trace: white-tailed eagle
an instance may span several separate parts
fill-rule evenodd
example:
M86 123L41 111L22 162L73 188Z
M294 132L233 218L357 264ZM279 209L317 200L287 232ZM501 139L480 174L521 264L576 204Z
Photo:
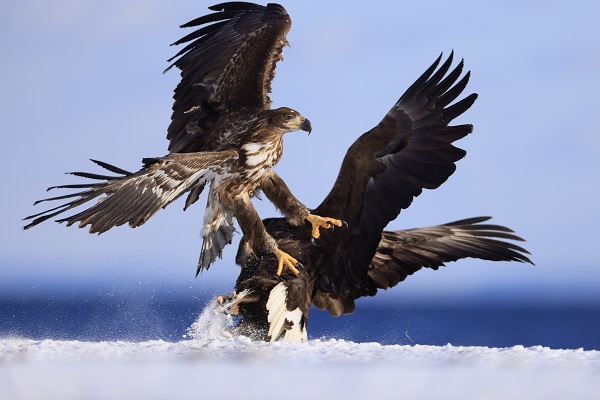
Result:
M472 124L450 125L451 121L471 107L478 95L472 94L458 100L469 79L469 72L462 76L463 60L452 70L452 54L440 66L441 56L408 89L377 126L359 137L347 151L334 186L314 212L347 221L347 229L325 230L316 244L309 232L292 225L282 218L265 219L263 223L280 248L296 257L305 266L299 277L286 272L278 278L268 271L271 259L247 259L243 240L238 251L238 261L244 265L236 284L237 293L232 296L219 296L224 308L240 314L238 331L258 339L299 341L307 339L306 327L311 304L336 316L354 312L356 298L375 295L379 289L389 289L422 268L436 269L448 262L470 257L489 261L513 261L531 263L525 249L508 241L523 241L505 226L486 223L489 217L477 217L436 226L406 230L386 231L385 227L425 189L436 189L455 172L455 163L467 153L452 144L472 132Z
M181 81L175 90L172 120L168 128L169 154L163 157L143 159L143 169L133 173L103 162L93 161L118 176L110 176L78 172L72 174L102 181L97 183L56 186L52 188L85 189L76 193L46 199L41 201L72 199L65 204L26 218L32 220L24 229L30 228L50 218L95 199L97 203L82 212L57 220L71 225L77 223L80 228L90 225L90 233L101 233L127 222L132 227L143 225L153 214L187 192L186 208L196 201L207 183L210 187L202 234L203 242L197 273L211 265L230 241L234 232L234 217L238 221L245 238L245 254L252 259L269 254L276 255L277 275L286 267L297 274L298 261L292 256L280 250L275 241L267 232L250 199L259 191L263 192L285 216L290 224L305 229L306 220L313 226L310 230L318 237L320 227L342 226L342 221L313 213L294 197L284 182L273 170L283 153L283 134L297 130L312 131L311 123L298 112L286 107L271 109L269 96L277 62L283 58L283 47L287 44L286 35L291 26L290 17L282 6L275 4L264 6L241 2L231 2L209 7L215 12L189 22L181 27L201 27L173 44L188 44L168 62L181 70Z

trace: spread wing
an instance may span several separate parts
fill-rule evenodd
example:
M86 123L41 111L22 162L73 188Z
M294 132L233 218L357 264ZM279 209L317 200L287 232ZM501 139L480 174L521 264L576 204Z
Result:
M439 68L441 55L405 93L377 126L360 137L348 150L333 188L315 213L345 220L350 230L348 242L341 245L331 263L323 263L323 270L317 284L320 290L339 293L342 280L356 286L366 279L369 264L374 255L386 225L397 217L401 210L409 207L414 197L418 196L424 188L431 189L437 188L449 178L455 170L455 163L467 153L451 144L473 131L471 125L449 126L450 122L469 108L478 95L472 94L459 101L454 102L468 84L469 72L460 79L463 67L462 61L449 73L453 57L452 53Z
M508 228L500 225L485 224L491 217L477 217L435 226L405 230L383 231L376 252L369 265L367 277L360 286L352 287L343 295L328 292L316 291L313 300L316 307L320 309L326 309L334 316L351 313L355 310L355 299L365 296L375 296L379 289L388 289L403 281L410 275L424 268L438 269L446 263L466 258L473 258L491 261L513 261L534 264L528 257L529 251L509 241L525 241Z
M173 154L160 158L144 159L145 166L135 174L102 162L91 160L99 165L121 176L109 176L79 172L71 173L74 175L102 181L98 183L90 183L58 186L49 188L88 189L83 191L42 200L35 203L58 200L75 199L59 206L25 218L33 221L23 228L28 229L42 222L95 199L100 198L97 203L83 211L71 216L56 221L66 222L68 227L78 221L80 228L90 225L90 233L102 233L114 227L128 223L130 227L136 227L143 224L160 209L165 207L196 183L202 184L219 174L226 173L230 163L238 159L237 150L220 152L213 152Z
M384 231L376 253L369 266L368 275L368 283L356 294L355 298L366 295L374 296L378 289L387 289L396 285L407 277L422 268L431 268L435 270L449 262L465 258L473 258L492 261L512 261L532 263L526 255L530 253L523 248L505 240L524 241L510 229L503 226L484 223L491 217L478 217L430 227L393 231Z
M285 37L291 26L291 20L285 9L276 3L263 6L242 2L230 2L209 7L215 12L184 24L181 28L194 27L200 28L172 44L188 44L169 61L175 66L181 70L181 81L175 90L172 121L168 129L169 150L174 153L221 150L215 147L222 139L223 131L214 128L232 110L248 107L269 109L271 102L268 96L271 90L271 82L274 77L276 62L283 58L282 48L287 44Z

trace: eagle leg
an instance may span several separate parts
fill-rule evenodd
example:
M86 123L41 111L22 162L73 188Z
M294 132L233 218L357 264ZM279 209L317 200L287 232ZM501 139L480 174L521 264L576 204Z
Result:
M296 267L302 265L295 258L288 254L277 248L273 251L278 260L278 268L276 273L278 277L281 275L284 266L286 267L297 276L299 276L299 272Z
M327 217L323 217L316 215L312 214L308 214L306 219L311 223L312 227L312 236L315 238L320 238L320 233L319 228L324 228L329 229L335 226L341 227L344 223L343 221L332 218Z

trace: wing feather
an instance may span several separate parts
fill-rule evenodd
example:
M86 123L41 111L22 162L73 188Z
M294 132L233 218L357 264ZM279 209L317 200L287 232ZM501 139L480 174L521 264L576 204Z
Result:
M422 268L430 268L436 270L450 262L466 258L474 258L491 261L514 261L534 264L527 256L529 252L520 246L500 239L516 241L524 241L510 229L500 225L481 223L490 219L490 217L479 217L452 222L441 225L414 229L393 231L384 231L375 255L369 265L367 283L354 294L354 299L365 295L374 296L378 289L387 289L394 286Z
M233 110L249 107L260 109L269 109L271 102L268 95L271 90L271 82L274 77L276 64L282 57L282 49L287 43L285 37L291 26L291 20L285 9L278 4L259 5L243 2L231 2L209 7L216 12L186 23L181 27L200 27L172 45L188 44L168 61L173 63L166 71L175 66L181 70L181 80L175 90L172 119L167 136L170 141L169 150L175 152L220 151L215 146L220 142L223 131L215 128Z
M320 290L336 293L343 289L335 286L344 281L351 285L359 285L367 276L368 266L376 251L383 229L425 189L435 189L447 180L456 170L455 162L464 157L467 152L451 144L472 132L472 125L449 126L452 120L466 111L474 102L478 95L472 94L456 102L469 81L469 72L460 78L463 71L463 60L450 71L453 58L452 54L440 65L442 55L413 83L378 125L358 139L349 149L344 159L337 179L330 193L314 213L345 219L350 230L349 242L344 245L333 262L324 264L320 273L323 278L316 282Z
M101 196L100 201L88 208L74 215L56 221L60 223L66 222L67 226L77 223L80 228L90 225L89 233L102 233L114 227L127 223L132 227L140 226L161 209L165 207L198 182L202 183L213 178L217 174L222 173L239 157L236 150L217 152L189 153L182 154L174 153L162 158L146 159L144 167L136 173L110 177L103 182L83 186L89 190L42 200L47 201L77 197L76 199L64 204L25 218L32 221L23 228L28 229L42 222L81 205ZM85 174L84 176L102 180L104 177L94 174ZM79 188L81 185L66 185L58 187ZM114 167L115 171L120 170Z

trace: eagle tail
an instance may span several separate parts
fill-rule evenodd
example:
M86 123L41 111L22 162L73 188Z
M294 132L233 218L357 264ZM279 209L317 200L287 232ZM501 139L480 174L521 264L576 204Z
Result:
M218 201L211 201L214 195L213 188L217 185L211 185L211 189L208 198L204 219L203 242L198 264L196 272L196 276L205 269L209 269L210 265L215 261L217 257L221 257L223 248L232 241L233 235L235 232L233 213L222 209Z
M279 282L270 292L266 306L268 313L268 320L269 326L268 337L271 342L278 340L292 342L302 342L307 341L307 313L302 310L300 306L295 307L291 304L287 284L290 282Z

